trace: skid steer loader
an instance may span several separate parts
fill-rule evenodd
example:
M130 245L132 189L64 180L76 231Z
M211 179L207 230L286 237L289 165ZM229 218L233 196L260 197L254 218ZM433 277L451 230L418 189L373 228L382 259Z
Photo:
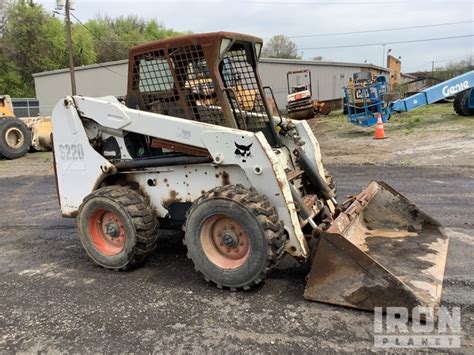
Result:
M373 182L359 194L342 204L337 203L332 179L323 166L318 142L305 121L293 121L271 116L257 70L262 39L242 34L219 32L192 35L149 43L132 48L129 53L128 91L125 106L112 97L92 98L79 96L67 97L56 105L52 115L55 168L61 210L64 217L76 217L82 246L94 262L108 269L127 269L138 265L154 250L160 229L183 228L187 254L206 281L230 290L247 289L262 282L286 253L303 262L313 263L304 295L308 299L370 310L375 306L436 306L440 299L448 241L440 225L386 183ZM238 84L240 95L248 94L254 103L250 109L243 109L235 89Z

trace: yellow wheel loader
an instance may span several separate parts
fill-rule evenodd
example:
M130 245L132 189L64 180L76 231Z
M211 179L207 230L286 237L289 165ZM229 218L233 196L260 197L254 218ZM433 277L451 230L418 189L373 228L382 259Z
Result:
M191 35L144 44L130 49L127 98L124 105L112 96L98 98L67 96L56 105L52 114L56 179L62 215L77 219L80 239L86 252L94 262L107 269L122 270L139 266L155 248L160 248L158 236L163 229L182 229L188 256L204 279L220 288L232 290L247 290L263 282L285 254L312 265L304 295L307 299L371 310L376 306L437 307L441 294L448 242L441 225L384 182L373 182L358 195L340 204L336 199L334 182L324 167L318 142L305 121L293 121L271 114L257 70L262 40L248 35L224 32ZM253 101L251 109L242 103Z
M47 151L51 150L51 139L52 125L50 117L33 117L17 118L14 113L13 105L10 96L6 95L0 95L0 158L13 159L22 157L31 149L39 151Z

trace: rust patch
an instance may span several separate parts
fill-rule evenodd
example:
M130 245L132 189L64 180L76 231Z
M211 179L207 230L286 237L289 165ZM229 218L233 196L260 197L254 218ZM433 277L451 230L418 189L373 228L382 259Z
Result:
M162 204L165 209L169 209L172 204L176 202L181 202L183 198L179 197L179 193L174 190L171 190L168 198L164 198L162 202Z
M174 151L192 155L195 156L209 157L211 156L208 150L203 148L193 146L180 143L162 139L153 138L150 145L153 148L160 148L169 149Z
M222 175L222 185L229 185L231 184L229 174L225 171L223 171L221 175Z

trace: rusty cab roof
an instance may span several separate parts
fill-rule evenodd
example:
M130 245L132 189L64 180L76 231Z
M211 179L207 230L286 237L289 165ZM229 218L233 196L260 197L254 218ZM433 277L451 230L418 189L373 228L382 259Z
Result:
M138 54L161 48L165 49L195 45L199 45L203 46L208 45L212 46L215 45L220 45L220 41L224 38L246 42L263 43L261 38L245 34L221 31L208 33L186 35L167 39L149 42L130 48L129 53L129 59Z

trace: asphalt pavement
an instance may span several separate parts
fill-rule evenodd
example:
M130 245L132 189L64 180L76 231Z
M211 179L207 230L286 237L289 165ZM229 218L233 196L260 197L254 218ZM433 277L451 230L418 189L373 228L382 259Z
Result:
M205 283L195 271L178 236L164 233L160 238L157 250L145 266L130 272L107 271L93 264L81 248L74 220L60 218L53 175L0 178L0 352L164 352L297 352L336 351L358 352L377 351L373 344L373 313L307 301L302 297L308 268L286 257L261 287L251 291L234 293L217 289ZM442 304L449 307L460 306L462 311L463 347L452 351L473 353L474 215L474 178L472 169L361 165L329 167L336 177L340 201L345 195L357 193L372 180L384 180L411 199L423 210L441 222L447 229L450 240Z

